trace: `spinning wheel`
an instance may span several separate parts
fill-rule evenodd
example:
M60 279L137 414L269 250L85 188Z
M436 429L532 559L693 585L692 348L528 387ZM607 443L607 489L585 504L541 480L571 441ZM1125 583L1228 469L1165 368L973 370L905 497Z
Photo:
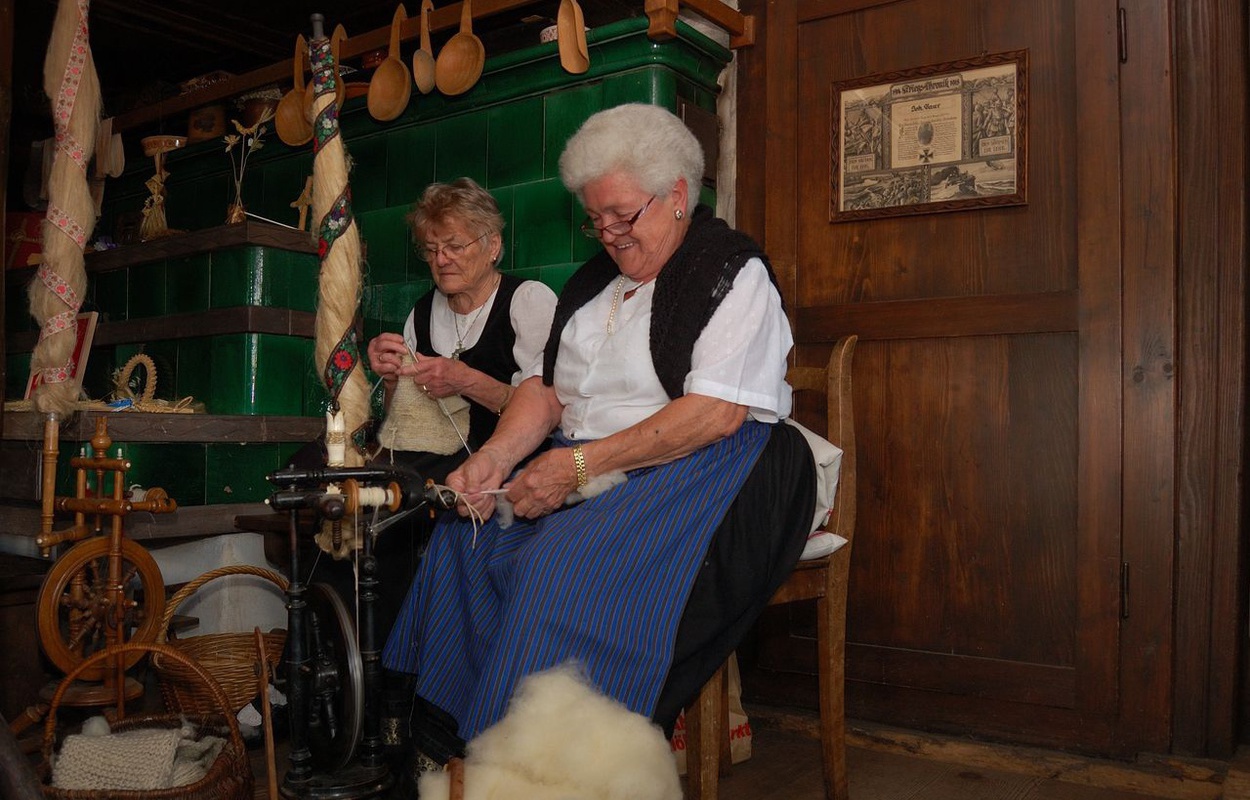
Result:
M73 671L86 658L109 645L109 629L119 622L128 641L155 642L164 608L164 587L159 567L145 548L127 538L121 541L121 588L124 599L119 610L114 608L109 597L108 587L110 538L101 536L82 541L55 562L44 581L38 597L37 616L40 641L51 661L66 673ZM109 664L99 664L82 672L81 677L87 681L103 681ZM125 667L132 667L143 654L137 650L126 654Z
M349 763L361 738L364 706L364 679L362 655L356 639L356 627L348 610L336 592L327 584L315 583L308 586L308 607L307 612L309 639L308 650L312 675L308 721L308 746L317 763L325 766L331 772L341 769Z

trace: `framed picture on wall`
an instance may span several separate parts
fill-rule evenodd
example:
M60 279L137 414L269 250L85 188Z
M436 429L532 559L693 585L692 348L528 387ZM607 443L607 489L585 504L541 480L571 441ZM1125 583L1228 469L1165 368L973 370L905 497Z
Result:
M833 222L1025 204L1027 200L1027 137L1028 51L1018 50L833 83L832 92L832 154L830 218Z
M98 320L98 312L93 311L76 314L76 337L75 344L71 357L71 374L70 381L76 385L81 385ZM30 399L36 388L42 384L43 380L42 373L32 368L27 384L24 399Z

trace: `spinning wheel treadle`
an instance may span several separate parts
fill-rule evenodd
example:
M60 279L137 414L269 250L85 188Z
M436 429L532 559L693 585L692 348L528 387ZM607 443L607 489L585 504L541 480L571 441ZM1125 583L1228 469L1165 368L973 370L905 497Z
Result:
M37 608L38 629L40 640L49 659L64 672L69 673L95 652L109 646L108 629L115 622L110 617L118 612L110 606L108 595L109 538L98 536L75 545L52 566L40 589ZM164 585L158 565L144 547L128 539L121 541L121 586L124 597L121 622L126 639L138 642L155 642L164 608ZM109 665L99 664L82 671L81 678L87 681L103 681ZM130 650L125 657L125 668L133 666L144 653Z
M364 696L363 662L356 638L356 627L348 610L334 589L325 583L314 583L308 586L308 648L311 677L308 730L308 745L317 763L325 765L332 772L343 768L350 762L362 735Z

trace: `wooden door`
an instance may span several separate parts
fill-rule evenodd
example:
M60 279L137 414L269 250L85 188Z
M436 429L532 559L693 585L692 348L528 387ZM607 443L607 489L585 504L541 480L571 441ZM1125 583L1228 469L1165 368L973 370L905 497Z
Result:
M793 309L800 362L817 364L838 334L857 332L856 409L859 456L859 511L848 612L848 713L855 717L1111 752L1167 747L1167 720L1157 705L1123 713L1125 688L1154 702L1169 677L1168 579L1161 598L1146 584L1137 622L1156 625L1149 659L1122 681L1122 620L1128 615L1123 502L1126 475L1140 487L1171 469L1173 385L1158 359L1135 378L1125 370L1119 46L1115 0L807 0L768 4L765 50L743 57L742 92L754 78L768 87L764 99L745 97L742 114L768 120L766 134L744 140L739 161L760 157L766 178L746 177L740 188L744 227L762 230ZM833 84L1019 49L1027 52L1027 205L851 221L830 220ZM1152 387L1148 399L1128 398L1158 438L1140 462L1124 464L1125 442L1142 432L1125 424L1125 380ZM1169 488L1158 486L1129 514L1147 536L1171 538ZM1164 290L1149 320L1159 351L1171 352L1170 260L1144 291ZM757 667L791 669L802 651L777 641L760 645ZM795 699L794 683L779 680L772 699ZM1166 543L1147 575L1170 564ZM755 191L764 205L753 211L746 200Z

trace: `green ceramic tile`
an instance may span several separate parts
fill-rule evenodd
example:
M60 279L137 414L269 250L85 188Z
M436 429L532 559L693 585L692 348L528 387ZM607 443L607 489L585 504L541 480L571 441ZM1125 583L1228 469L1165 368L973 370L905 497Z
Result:
M503 244L502 257L498 268L505 272L511 271L514 265L513 252L513 242L515 230L514 220L515 192L512 187L498 187L490 190L506 223L502 235ZM416 255L414 251L410 257L409 266L409 276L426 274L427 267Z
M412 310L417 299L431 288L432 283L428 281L413 281L388 287L389 290L381 294L378 307L378 317L381 323L386 326L388 330L400 330L408 315Z
M228 170L229 164L227 160L221 172L199 176L194 181L170 182L166 205L168 226L172 229L195 230L224 225L228 207L233 198L233 186ZM177 166L173 166L176 177ZM250 178L259 177L251 174Z
M213 381L210 366L212 362L212 342L210 337L194 337L177 340L177 354L178 366L176 382L176 397L193 397L196 402L206 402L212 392Z
M434 180L436 132L435 125L425 124L406 128L395 132L386 137L388 170L386 178L387 188L386 206L414 204L426 186Z
M513 264L517 269L556 263L568 263L571 259L572 197L558 180L550 179L539 182L515 187L515 224Z
M352 191L352 208L357 213L371 211L386 207L388 194L387 184L389 175L387 142L385 136L379 135L349 142L348 147L352 162L352 171L350 179Z
M549 94L544 101L545 126L544 137L544 178L559 178L558 161L566 142L587 118L603 108L603 85L599 82Z
M362 237L368 244L368 282L374 284L398 282L406 279L408 251L412 249L410 232L405 218L409 209L402 205L357 215Z
M205 461L205 504L218 504L262 501L271 494L272 488L265 477L279 466L279 446L273 443L211 443L206 446Z
M578 200L574 197L571 207L572 214L571 218L572 240L572 261L583 262L596 255L603 249L599 240L588 237L581 232L580 227L586 220L587 216L584 209Z
M161 316L166 313L166 265L163 261L129 267L128 296L129 315L131 319L146 318Z
M487 135L486 112L482 111L441 120L436 127L435 180L448 181L460 177L469 177L483 185L487 184Z
M213 253L211 257L210 301L212 309L264 304L265 249L257 246L227 248Z
M289 253L289 276L288 299L289 307L295 310L311 312L316 310L320 263L317 256L309 254Z
M230 334L212 337L211 356L212 393L205 399L208 413L217 414L256 414L255 377L258 360L259 344L257 334Z
M128 486L138 485L147 488L159 487L163 489L181 506L203 505L205 498L205 445L201 443L122 443L123 448L132 465L126 476Z
M177 390L178 356L178 341L172 340L147 342L144 347L144 353L152 359L156 368L155 381L155 396L160 399L175 399ZM142 392L148 383L137 384L138 374L142 370L138 366L132 376L132 381L136 382L136 390ZM153 376L147 376L144 381L151 380Z
M560 264L541 267L539 271L539 279L559 295L568 279L582 264L574 263L572 264Z
M129 318L127 290L129 278L127 269L119 269L92 275L92 281L96 305L101 314L100 322L113 321L122 321Z
M23 399L29 375L31 359L31 353L9 354L6 358L5 387L5 399Z
M111 347L93 347L85 366L82 378L82 387L87 397L94 399L103 399L109 396L113 390L113 372L116 367Z
M312 175L312 156L310 151L294 157L281 158L257 166L262 168L257 176L263 186L263 203L253 210L265 217L288 225L297 225L299 217L299 209L292 206L303 192L306 179Z
M28 298L27 293L23 287L16 283L8 283L5 288L4 317L3 316L5 330L9 332L29 331L38 329L28 309ZM88 295L93 287L89 286Z
M543 176L544 118L542 97L535 97L491 108L487 113L488 137L487 178L489 187L499 187L540 180Z
M670 70L659 67L649 67L607 77L603 80L603 107L608 108L631 102L651 103L675 111L677 98L676 77Z
M302 337L258 334L258 354L256 368L253 379L253 395L255 403L255 413L268 415L297 416L302 413L302 384L292 378L300 370L305 350Z
M175 314L205 311L210 307L210 258L208 253L168 260L166 271L166 313Z

